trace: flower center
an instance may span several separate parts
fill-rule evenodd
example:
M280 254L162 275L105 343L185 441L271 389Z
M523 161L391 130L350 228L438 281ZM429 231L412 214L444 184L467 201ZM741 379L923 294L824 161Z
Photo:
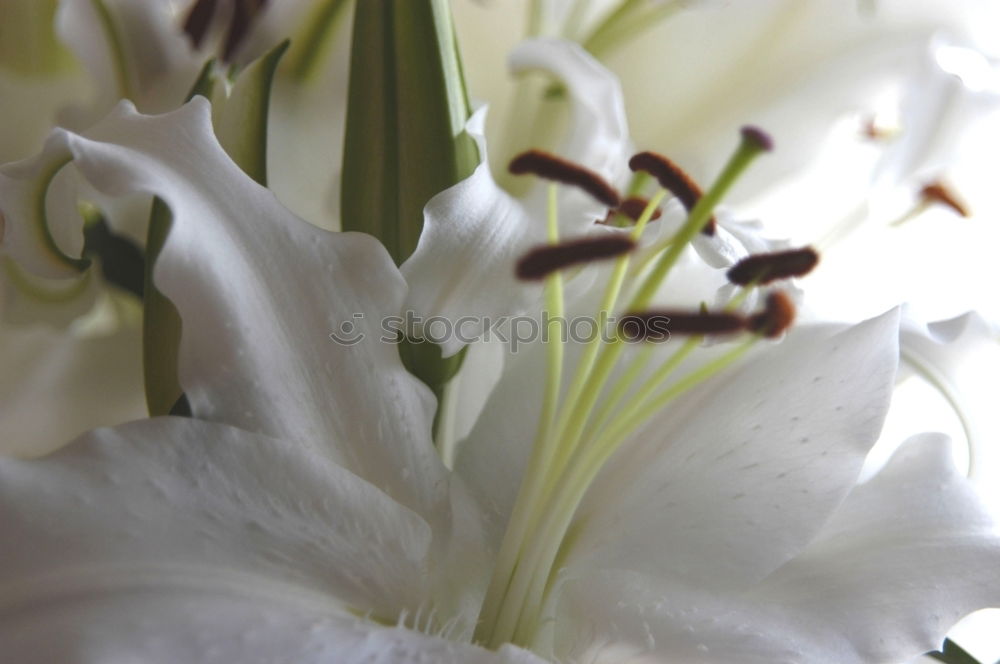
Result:
M564 310L561 268L600 259L615 260L595 320L601 330L608 326L612 312L622 308L626 313L608 340L597 334L585 344L571 380L563 390L564 350L558 330L548 336L546 385L535 443L498 555L475 635L476 641L494 649L507 642L528 646L538 644L546 606L569 546L567 536L576 510L600 469L633 433L672 400L734 363L761 337L778 337L792 322L794 307L783 293L770 293L763 311L748 317L735 312L735 307L757 286L778 279L807 273L817 261L815 251L806 249L748 258L730 269L730 279L744 288L722 312L650 311L648 306L689 243L700 234L715 233L714 208L755 157L771 148L770 139L758 129L744 128L741 143L713 185L704 193L678 166L658 155L642 152L629 162L639 177L652 176L661 186L649 200L637 198L640 187L633 186L624 202L610 185L592 172L536 150L515 158L511 169L582 188L613 209L602 223L620 228L598 237L559 242L556 184L549 185L548 245L531 251L518 263L517 272L522 279L545 279L548 325L558 327ZM686 221L671 238L653 247L649 266L630 276L631 252L668 192L679 198L689 212ZM680 377L674 375L707 334L742 334L746 338L725 353ZM682 345L650 373L654 344L644 344L612 383L610 379L628 345L639 342L665 341L675 334L688 337ZM629 295L625 308L618 307L619 300ZM638 212L636 200L644 201Z

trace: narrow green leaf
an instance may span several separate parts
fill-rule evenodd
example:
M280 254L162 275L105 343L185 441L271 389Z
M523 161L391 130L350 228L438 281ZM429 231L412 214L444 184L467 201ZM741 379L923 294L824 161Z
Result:
M398 264L413 252L422 227L424 206L432 196L470 175L479 161L474 142L463 132L469 109L450 13L445 0L368 0L357 4L354 17L351 67L343 165L341 207L343 229L370 233L381 240Z
M147 258L144 280L143 329L143 359L145 392L148 410L151 416L164 415L169 413L182 394L178 376L179 347L181 335L181 318L174 304L155 287L153 280L153 267L166 241L172 222L172 217L169 207L160 198L154 198L147 234L146 251Z
M286 40L251 64L239 74L227 98L218 83L212 96L213 122L216 134L222 146L242 170L263 186L267 186L267 134L270 94L275 72L281 58L288 48L290 42Z
M946 639L944 643L941 651L927 653L927 657L949 664L980 664L980 662L966 651L950 639Z
M275 70L289 43L284 42L247 67L238 77L226 98L224 82L215 77L215 63L211 61L205 65L187 98L202 94L213 101L213 126L222 146L244 172L266 187L267 128L270 94ZM176 306L155 287L152 277L154 265L166 241L172 221L172 215L167 205L161 199L154 199L148 230L146 270L144 282L143 343L144 376L147 404L151 416L185 412L183 392L178 379L178 364L182 322Z
M301 81L308 81L316 74L333 41L333 36L350 3L346 0L324 0L315 5L292 40L293 44L288 65L292 76Z
M355 5L349 91L341 187L341 221L343 230L366 232L380 239L398 265L414 251L422 229L424 207L430 198L471 174L480 161L476 145L463 129L470 112L454 29L446 0L366 0ZM406 340L398 347L408 369L432 389L441 401L445 385L459 369L464 354L443 360L439 346Z

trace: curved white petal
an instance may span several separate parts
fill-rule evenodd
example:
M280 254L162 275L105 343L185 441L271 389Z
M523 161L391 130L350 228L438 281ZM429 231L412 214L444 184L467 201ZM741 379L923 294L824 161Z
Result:
M0 455L39 456L55 450L85 431L100 426L108 426L144 416L146 409L142 386L140 330L135 326L125 326L113 333L90 335L35 326L28 327L0 325Z
M385 627L339 612L333 607L303 607L270 597L250 598L236 588L227 593L195 587L176 591L143 588L117 594L110 600L75 599L58 606L43 606L0 625L0 634L7 655L24 664L49 664L56 661L78 664L103 664L140 661L144 664L276 664L411 664L418 661L439 664L542 664L542 660L523 650L507 646L496 652L399 627Z
M425 572L432 533L424 521L373 486L321 455L309 452L296 443L271 439L222 425L185 418L158 418L93 432L56 454L37 461L0 460L0 505L3 527L3 569L0 573L0 604L13 613L38 604L100 597L104 592L136 590L151 586L165 589L242 587L249 594L313 598L327 596L330 606L340 603L393 621L402 609L416 610L426 598Z
M1000 602L1000 535L973 488L951 465L948 440L930 435L908 442L879 477L855 489L814 541L794 559L751 590L714 593L681 580L673 587L631 572L610 572L593 581L570 582L562 605L567 629L561 636L565 654L590 650L599 662L602 643L616 644L618 652L630 652L641 662L641 655L671 657L682 661L712 663L815 662L819 664L856 664L903 661L939 647L948 628L969 611Z
M996 413L995 395L1000 387L1000 337L988 323L973 311L953 319L926 324L920 324L910 317L906 317L901 332L901 369L928 381L954 409L960 420L970 447L970 471L974 478L985 480L995 478L1000 466L1000 454L997 450L998 419Z
M535 70L545 72L564 84L571 99L572 124L558 151L561 156L596 171L611 182L620 182L628 172L627 161L631 144L622 91L618 78L578 45L566 40L543 38L523 41L512 50L508 62L512 73L516 75Z
M74 53L93 79L96 87L96 96L86 110L81 107L68 110L64 117L70 127L79 129L90 125L105 113L120 99L129 98L145 112L159 112L176 107L193 84L200 68L207 58L193 49L182 29L178 3L160 0L62 0L56 18L56 28L60 38Z
M854 485L870 448L878 437L893 388L897 361L898 314L894 311L834 335L822 328L793 330L784 341L770 347L739 368L712 379L654 417L609 462L588 493L577 516L576 538L566 566L579 573L596 566L620 566L714 587L732 587L757 581L796 554L814 535Z
M0 255L11 256L22 267L37 276L56 279L77 278L80 272L79 254L82 249L82 220L78 214L52 214L48 204L49 189L72 156L59 137L50 137L41 152L33 157L3 165L0 169ZM64 247L55 238L71 242L76 246Z
M471 176L432 198L424 209L424 226L414 253L400 268L409 285L404 310L424 319L441 316L457 324L465 316L471 320L460 328L469 341L481 335L488 326L484 319L521 312L541 296L541 288L524 284L515 279L514 269L516 261L527 248L545 240L545 219L532 213L524 205L496 184L491 173L482 132L486 109L480 109L470 120L466 130L478 140L482 161ZM441 344L445 356L453 355L465 345L455 334Z
M472 176L434 197L425 208L424 228L415 252L401 268L411 288L405 307L420 317L442 316L453 322L471 316L462 328L466 341L452 337L442 345L446 355L454 354L501 316L523 313L539 300L542 288L516 281L513 269L518 258L531 247L546 241L546 187L534 187L525 199L518 199L498 185L490 169L483 131L485 108L471 118L466 130L478 140L482 161ZM623 102L617 79L577 45L562 40L538 39L523 42L510 55L511 68L517 73L533 69L544 70L565 85L572 102L573 124L558 154L601 173L611 182L621 182L627 169L629 145ZM560 236L567 238L590 232L615 232L595 225L593 221L603 218L606 210L576 189L562 188L559 199Z
M59 453L38 461L0 460L0 520L3 524L0 579L0 634L5 654L26 662L72 661L101 663L136 658L144 662L400 662L537 662L525 652L508 648L497 654L402 628L382 628L350 614L404 622L431 633L451 630L450 617L427 612L427 576L430 530L421 518L324 456L306 453L303 447L228 427L184 418L161 418L93 432Z
M163 116L140 116L126 102L85 137L64 132L55 134L73 153L81 173L107 195L157 194L172 208L174 226L154 272L157 285L177 305L183 320L180 379L196 416L299 442L323 452L421 514L442 518L441 501L447 500L444 470L429 439L433 400L427 389L403 369L395 345L381 340L381 319L398 313L406 286L384 249L370 236L324 232L295 217L230 161L213 134L208 103L199 97L181 109ZM333 341L332 332L349 341L360 334L355 345Z

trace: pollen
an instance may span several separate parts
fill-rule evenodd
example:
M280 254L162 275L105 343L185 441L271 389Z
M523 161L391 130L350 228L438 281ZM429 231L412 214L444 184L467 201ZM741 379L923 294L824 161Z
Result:
M770 152L774 150L774 142L772 137L762 129L755 126L749 125L741 128L741 135L744 142L754 146L759 150L765 152Z
M698 184L679 166L665 156L652 152L646 151L634 155L628 163L632 171L642 171L650 174L659 182L660 186L670 192L684 205L685 209L689 212L694 208L703 193ZM701 232L707 235L714 235L716 222L713 216Z
M648 200L642 197L636 196L632 196L622 201L617 208L610 209L605 219L597 221L598 223L607 224L612 224L616 218L620 215L625 217L633 222L637 222L649 204ZM662 216L662 211L658 208L654 209L650 218L651 221L658 219Z
M951 209L960 216L964 218L971 216L967 205L959 198L953 190L940 181L935 181L924 185L920 191L921 199L926 203L939 203Z
M673 334L690 335L729 334L747 330L748 320L740 315L728 312L699 312L662 310L628 314L619 322L619 330L624 338L631 341L665 341Z
M573 266L616 257L632 251L636 246L635 241L623 233L615 233L582 238L557 244L540 246L528 252L516 264L516 275L519 279L529 281L542 280L554 272Z
M749 319L749 328L754 332L766 338L777 338L793 324L795 317L795 307L790 297L782 291L774 291L768 295L764 310L760 313L756 314Z
M509 164L509 172L515 175L530 174L549 180L578 187L609 208L617 208L621 202L621 197L614 187L595 172L557 156L540 150L529 150L518 155Z
M765 285L780 279L804 276L813 270L819 261L819 254L811 247L771 253L751 255L740 261L727 271L727 277L731 283L739 285Z

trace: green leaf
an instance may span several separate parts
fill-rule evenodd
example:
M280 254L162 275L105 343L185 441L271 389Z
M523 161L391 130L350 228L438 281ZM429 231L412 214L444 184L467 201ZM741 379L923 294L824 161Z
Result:
M148 410L151 416L164 415L169 413L182 394L178 376L179 347L181 335L181 321L179 313L171 301L156 288L153 282L153 267L163 248L172 223L172 216L168 206L160 198L154 198L147 234L146 251L147 258L144 280L143 327L143 359L145 392Z
M270 94L276 69L281 58L288 48L290 42L286 40L251 64L241 72L227 98L222 89L221 82L217 82L211 98L213 111L213 124L220 143L241 169L261 185L267 186L267 134Z
M950 639L946 639L941 651L927 653L927 657L949 664L980 664L979 661Z
M357 4L354 17L349 94L343 162L341 205L342 229L371 233L385 245L398 265L413 252L422 229L423 207L431 197L471 174L480 160L474 143L463 131L470 112L449 9L445 0L368 0Z
M266 186L267 131L270 94L276 68L288 45L287 40L248 66L237 78L227 97L225 83L215 75L215 63L211 60L203 68L187 99L199 94L213 101L213 126L222 146L243 171L259 183ZM171 211L161 199L154 199L147 235L147 255L144 288L143 352L146 399L150 414L154 416L183 411L177 404L183 404L183 392L178 379L178 364L182 322L176 307L155 287L152 277L154 264L166 241L172 221Z
M375 236L384 244L397 264L401 264L414 250L422 229L424 205L435 195L470 175L480 162L475 142L463 131L470 111L452 20L446 0L366 0L356 4L353 28L349 93L341 187L341 222L344 231L361 231ZM405 341L399 345L404 364L442 399L445 385L459 369L464 353L444 360L437 345Z
M346 0L324 0L315 4L292 40L293 44L289 57L288 69L293 77L300 81L309 81L315 76L333 41L333 36L350 3Z

